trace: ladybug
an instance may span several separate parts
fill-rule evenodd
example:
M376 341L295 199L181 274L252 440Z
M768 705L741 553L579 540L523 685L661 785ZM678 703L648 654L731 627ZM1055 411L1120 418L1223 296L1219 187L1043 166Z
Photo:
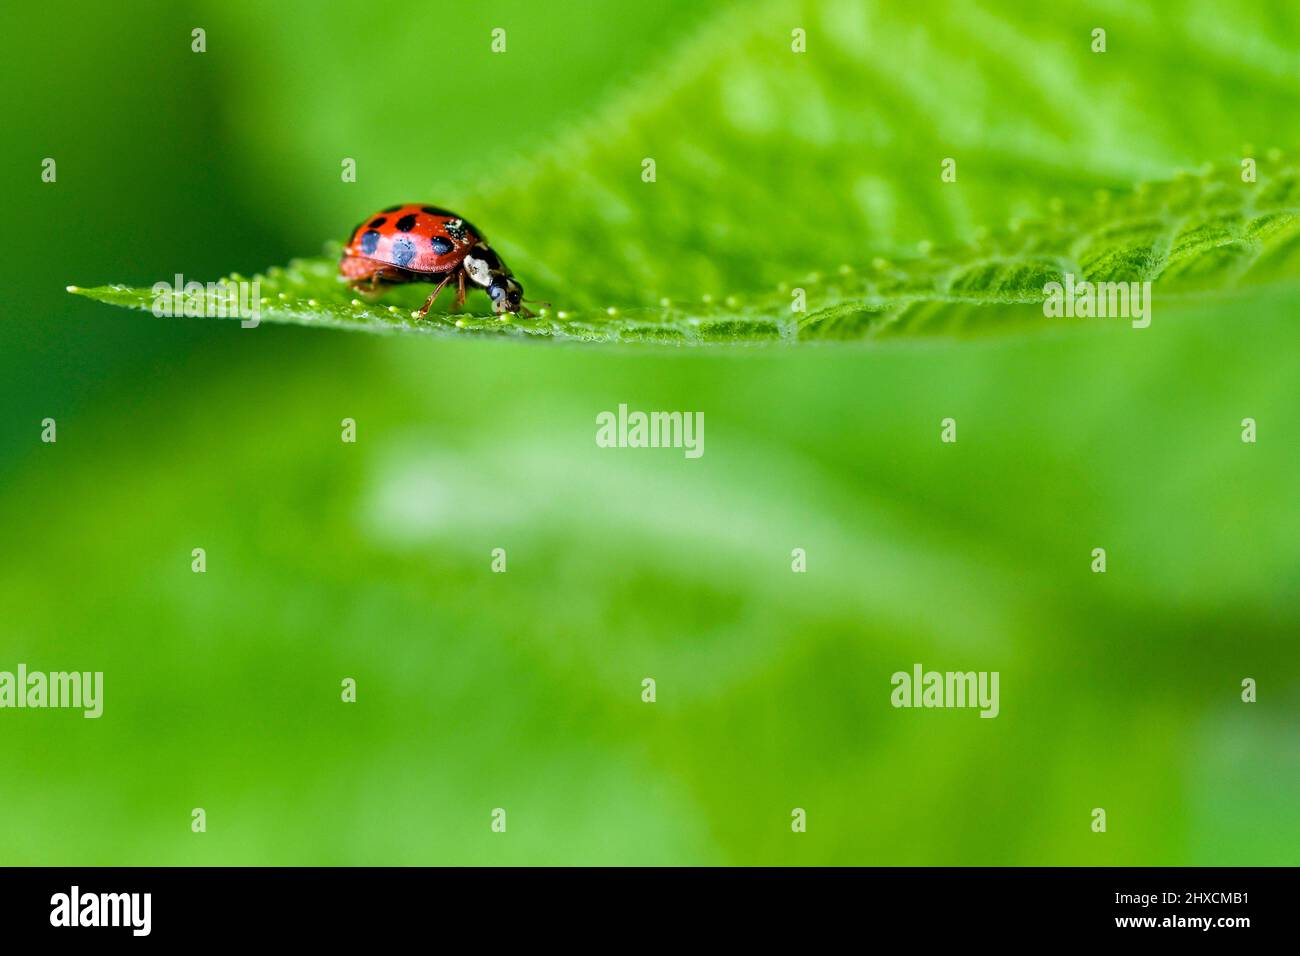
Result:
M459 215L437 206L412 203L390 206L369 217L354 229L340 259L339 272L355 289L374 292L381 283L431 282L437 285L418 313L424 316L442 290L454 280L457 285L456 307L464 305L467 281L486 290L497 314L522 312L526 317L533 314L522 306L522 288L503 261L487 243L481 231Z

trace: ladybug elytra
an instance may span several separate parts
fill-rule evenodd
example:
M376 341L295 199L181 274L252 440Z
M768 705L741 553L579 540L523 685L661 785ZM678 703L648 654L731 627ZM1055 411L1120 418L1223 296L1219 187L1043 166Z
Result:
M451 211L433 206L409 202L380 210L354 229L339 263L340 274L351 282L353 288L373 292L381 284L420 282L437 283L418 314L425 315L443 289L454 281L457 286L456 307L464 305L467 282L486 290L497 314L522 312L527 316L532 314L522 306L522 287L475 226Z

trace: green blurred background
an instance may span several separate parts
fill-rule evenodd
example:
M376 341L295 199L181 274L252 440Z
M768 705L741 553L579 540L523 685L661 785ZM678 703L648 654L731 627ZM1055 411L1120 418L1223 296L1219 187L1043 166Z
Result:
M353 334L150 317L71 298L62 287L247 273L322 249L374 208L401 201L480 202L512 264L554 297L588 235L568 204L534 196L526 221L510 222L504 171L590 122L595 142L636 142L642 127L609 111L629 97L654 118L659 83L733 83L712 107L733 125L712 131L674 107L681 138L647 144L644 155L717 156L740 179L774 157L770 184L737 200L717 191L699 232L590 243L588 263L650 261L646 273L723 282L751 255L778 276L783 252L763 223L790 221L837 188L868 220L831 231L835 265L934 241L955 241L1046 204L1238 157L1244 144L1293 149L1298 32L1288 5L1106 4L746 4L742 15L690 2L445 3L412 8L134 2L4 7L6 254L0 346L0 669L104 670L107 702L98 722L68 711L0 711L0 864L1300 864L1300 704L1296 286L1188 301L1140 335L1121 326L858 347L681 350ZM934 669L1001 671L1001 715L891 709L889 676L917 662ZM619 405L705 412L706 455L596 448L594 415ZM790 26L830 53L836 104L762 87L766 57L787 57ZM937 197L937 158L959 148L981 165L959 205ZM1099 22L1111 27L1104 75L1067 53ZM645 204L635 152L626 191L598 198L610 210ZM943 417L958 419L958 444L937 441ZM490 53L494 26L508 28L509 53ZM1108 548L1108 574L1088 571L1095 546ZM489 832L492 808L508 809L508 833ZM1259 421L1258 445L1239 441L1245 416ZM1242 678L1259 681L1259 703L1240 702ZM58 443L40 443L42 418L58 420ZM1107 809L1108 833L1090 832L1091 808ZM58 183L40 182L43 157L58 159ZM790 573L793 547L808 550L808 573ZM358 182L340 181L340 158L358 160ZM340 703L342 678L357 679L358 703ZM791 808L807 809L808 833L791 833ZM190 573L193 547L207 549L207 574ZM339 441L342 418L359 423L355 446ZM190 832L192 807L207 810L207 833ZM489 573L496 547L508 550L508 573ZM193 27L207 29L207 53L190 52ZM640 702L645 676L658 680L657 703ZM576 166L575 192L597 180Z

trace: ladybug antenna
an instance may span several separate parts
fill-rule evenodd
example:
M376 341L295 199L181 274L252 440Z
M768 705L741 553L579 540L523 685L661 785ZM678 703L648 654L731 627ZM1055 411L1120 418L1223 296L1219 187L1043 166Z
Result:
M551 306L549 302L541 302L537 300L532 300L520 299L520 312L527 318L535 318L536 314L534 313L524 305L521 303L531 303L547 307Z

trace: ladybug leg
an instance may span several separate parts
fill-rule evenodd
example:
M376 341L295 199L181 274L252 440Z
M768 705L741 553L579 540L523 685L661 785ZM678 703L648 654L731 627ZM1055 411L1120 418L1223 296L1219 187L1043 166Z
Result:
M458 310L464 307L466 297L465 274L463 270L457 270L458 284L457 294L454 307Z
M381 272L377 270L365 277L354 281L351 286L353 290L368 295L374 295L378 288L381 277Z
M425 316L433 305L440 292L448 285L454 277L454 274L448 274L435 288L419 311L421 317Z

